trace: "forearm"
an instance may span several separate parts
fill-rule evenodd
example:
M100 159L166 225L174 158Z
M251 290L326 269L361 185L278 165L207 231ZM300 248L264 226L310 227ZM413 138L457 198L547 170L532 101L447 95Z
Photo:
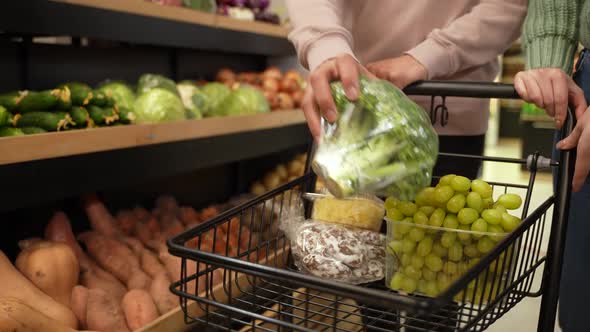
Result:
M352 46L352 35L344 26L342 19L344 0L287 0L286 2L290 18L294 29L289 35L289 39L295 47L300 61L302 65L310 70L314 69L320 64L326 60L340 54L348 54L353 55Z

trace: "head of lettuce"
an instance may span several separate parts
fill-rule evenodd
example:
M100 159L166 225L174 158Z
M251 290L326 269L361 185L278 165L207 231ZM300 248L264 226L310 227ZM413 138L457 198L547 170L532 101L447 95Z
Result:
M333 82L331 86L333 97L339 113L338 120L333 124L323 123L323 132L312 165L313 169L324 181L329 191L336 197L344 197L362 193L370 193L382 196L393 196L403 200L411 200L420 189L430 185L433 169L438 153L438 137L426 113L398 89L387 81L360 78L360 97L354 102L349 101L344 92L341 82Z
M165 89L159 88L155 88L141 94L136 100L134 104L134 109L136 117L136 123L155 123L182 120L186 119L185 108L179 96Z

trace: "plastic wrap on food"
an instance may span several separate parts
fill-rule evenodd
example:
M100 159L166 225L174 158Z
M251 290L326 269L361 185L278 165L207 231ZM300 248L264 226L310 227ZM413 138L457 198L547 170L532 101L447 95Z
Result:
M305 193L304 198L313 202L312 218L316 220L347 225L374 231L380 231L385 213L384 202L375 196L369 195L362 195L341 199L329 195L310 193Z
M380 196L393 196L405 200L413 199L418 190L430 185L433 169L438 153L438 137L425 111L412 101L398 89L387 81L360 79L360 97L354 103L349 101L340 82L331 83L332 92L339 114L337 122L333 124L322 121L323 133L312 163L313 170L320 176L328 189L335 197L346 197L362 193L371 193Z

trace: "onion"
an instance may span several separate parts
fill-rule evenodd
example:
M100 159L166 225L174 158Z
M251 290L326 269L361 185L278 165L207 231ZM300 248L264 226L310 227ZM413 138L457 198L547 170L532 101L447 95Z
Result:
M271 109L272 110L273 110L277 109L279 105L279 101L277 95L277 93L273 91L264 90L263 93L267 100Z
M292 70L288 70L285 74L285 78L293 79L294 80L300 85L303 80L303 78L300 72L296 71L298 70L290 69Z
M304 165L301 161L297 160L292 160L288 165L288 169L289 175L294 176L299 176L302 169L304 169L305 166Z
M259 76L255 73L251 72L244 72L237 75L237 80L240 82L242 82L255 85L257 81L258 77Z
M275 172L279 177L282 180L286 180L288 176L287 167L286 169L285 165L280 164L276 167Z
M263 182L264 185L267 190L271 190L279 186L280 184L280 179L278 175L274 173L269 173L264 177Z
M282 74L279 68L275 67L268 67L262 74L263 78L273 78L279 80L283 79L282 78Z
M230 69L228 68L223 68L219 70L216 76L216 80L220 82L231 81L235 81L236 77L235 73Z
M262 82L262 86L263 90L267 91L278 92L280 87L280 84L278 80L274 78L270 77L265 77Z
M250 189L251 193L255 194L256 195L261 195L265 193L266 192L266 188L259 182L255 182L251 187Z
M291 93L291 98L293 99L294 107L298 108L301 107L302 100L304 95L304 91L302 90L298 90Z
M291 93L300 89L298 82L290 78L284 77L280 82L279 91L284 92Z
M290 95L284 92L279 92L281 93L278 93L277 97L279 101L279 109L284 110L290 110L294 108L294 104L293 100Z

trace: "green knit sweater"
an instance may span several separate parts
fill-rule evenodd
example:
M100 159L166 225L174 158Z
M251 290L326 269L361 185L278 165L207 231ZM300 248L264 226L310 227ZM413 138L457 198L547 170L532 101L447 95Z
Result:
M590 48L590 0L529 0L529 7L523 30L523 45L525 52L527 69L550 67L556 67L561 68L568 73L572 72L574 54L579 43Z

